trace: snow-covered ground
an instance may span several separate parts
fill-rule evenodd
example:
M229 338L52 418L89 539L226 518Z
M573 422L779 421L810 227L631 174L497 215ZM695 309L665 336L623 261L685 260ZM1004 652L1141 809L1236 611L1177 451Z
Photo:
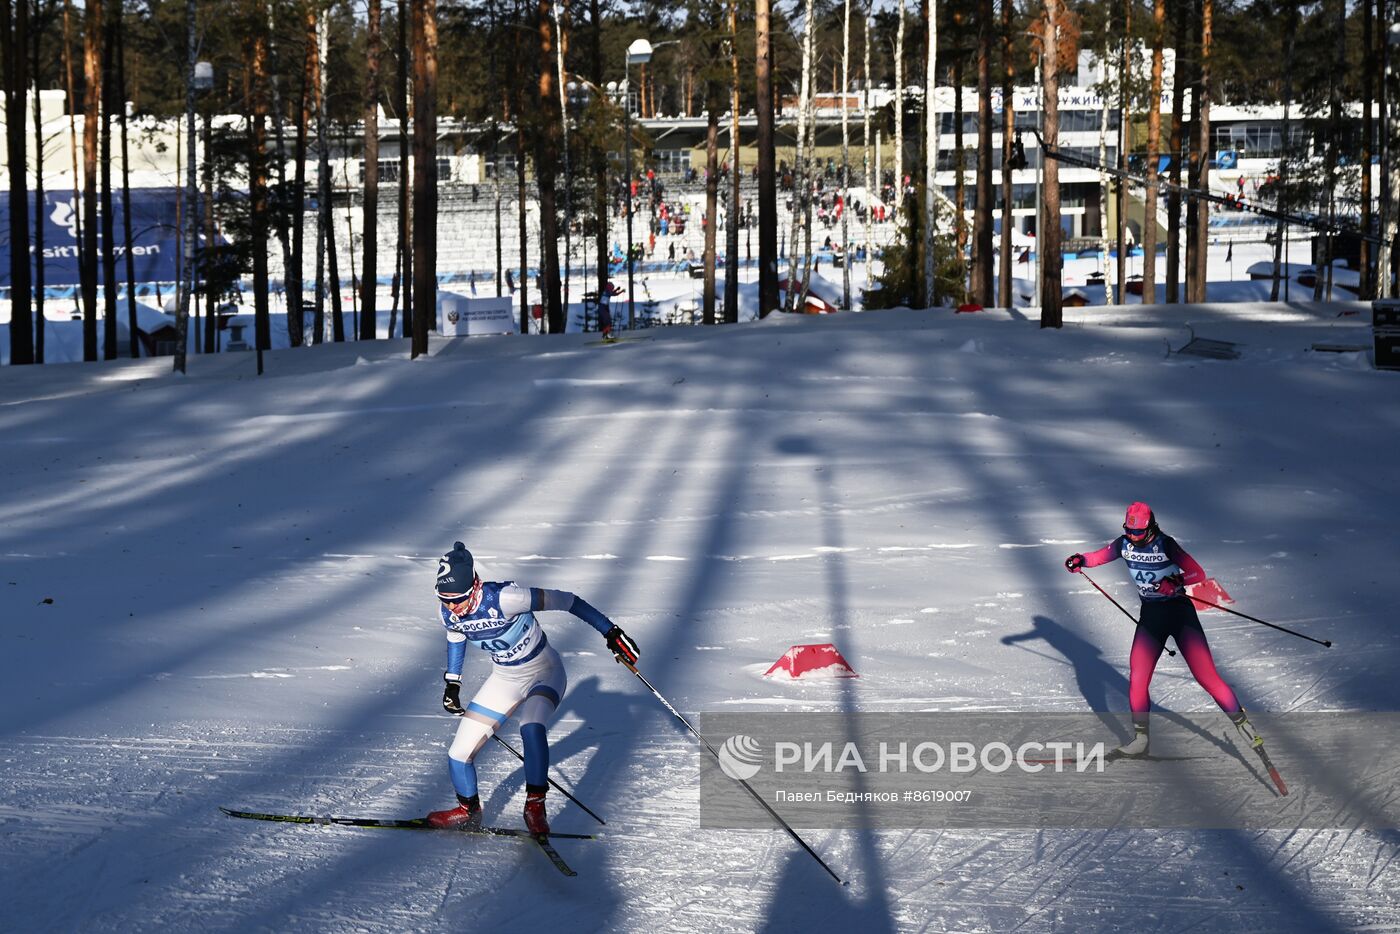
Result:
M556 777L609 820L604 840L559 842L580 877L563 879L530 844L462 835L255 823L224 818L217 808L406 817L451 804L444 749L454 724L439 706L445 650L431 589L438 554L462 538L490 575L580 592L635 636L644 673L682 710L1125 710L1128 633L1119 612L1061 566L1065 555L1111 539L1127 502L1141 497L1247 612L1334 639L1330 650L1214 612L1203 617L1222 671L1252 708L1267 710L1400 710L1400 638L1392 611L1399 375L1374 370L1365 352L1316 353L1313 343L1367 344L1364 306L1290 304L1067 309L1064 330L1042 330L1023 312L902 311L774 319L738 327L661 329L609 347L585 335L434 340L431 356L410 363L402 341L271 352L261 380L248 353L193 358L183 379L163 359L0 370L0 882L8 931L1292 931L1400 929L1400 838L1394 831L809 831L804 836L852 885L840 889L779 830L700 830L697 745L581 622L556 613L543 620L572 682L552 734ZM861 677L792 685L759 676L791 644L834 641ZM480 756L488 820L518 826L523 794L518 763L494 745ZM1157 704L1183 712L1213 709L1178 659L1163 658L1153 689ZM1191 323L1199 336L1241 342L1238 361L1177 356ZM591 832L591 819L552 794L555 830ZM1098 575L1122 599L1130 593L1120 567ZM485 675L480 656L468 659L468 684Z

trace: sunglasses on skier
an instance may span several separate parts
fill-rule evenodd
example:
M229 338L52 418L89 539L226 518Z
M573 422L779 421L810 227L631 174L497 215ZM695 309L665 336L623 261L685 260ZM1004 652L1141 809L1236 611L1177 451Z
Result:
M1142 528L1130 528L1125 525L1124 530L1125 535L1132 541L1141 541L1145 539L1151 531L1150 527Z
M480 578L475 577L472 588L467 592L458 594L450 594L438 593L440 601L451 611L458 614L475 610L480 600L482 584Z

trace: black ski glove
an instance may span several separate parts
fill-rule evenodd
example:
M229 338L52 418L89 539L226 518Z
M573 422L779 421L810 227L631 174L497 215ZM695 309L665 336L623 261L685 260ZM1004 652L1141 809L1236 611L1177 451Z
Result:
M447 680L444 676L446 682L442 699L443 708L450 713L458 715L463 714L465 711L460 702L460 681Z
M1078 573L1081 568L1085 566L1085 559L1083 555L1077 553L1068 557L1064 563L1067 570L1073 573Z
M639 654L639 650L635 643L620 627L613 625L605 634L606 643L615 656L617 661L631 666L636 664Z

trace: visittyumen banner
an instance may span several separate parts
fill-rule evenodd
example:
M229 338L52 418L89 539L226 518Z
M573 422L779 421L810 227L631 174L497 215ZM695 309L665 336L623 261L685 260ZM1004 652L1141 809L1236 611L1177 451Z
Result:
M133 189L131 193L132 250L135 281L139 283L176 281L181 236L177 224L178 188L163 188ZM80 284L79 271L81 200L68 190L45 192L43 205L44 227L44 278L46 287ZM10 201L9 192L0 192L0 288L10 289L11 247L8 224ZM117 282L126 283L124 220L125 208L121 192L113 192L113 228L115 243ZM35 248L32 236L34 194L29 195L31 235L31 269ZM100 250L101 222L99 214L98 239Z

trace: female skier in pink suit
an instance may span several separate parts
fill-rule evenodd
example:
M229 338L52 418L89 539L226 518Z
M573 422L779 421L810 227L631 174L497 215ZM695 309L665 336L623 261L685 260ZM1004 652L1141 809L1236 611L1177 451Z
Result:
M1129 700L1134 722L1134 740L1114 751L1119 756L1146 756L1149 748L1148 715L1151 704L1149 686L1167 638L1173 638L1196 680L1212 697L1252 746L1261 743L1232 689L1218 673L1203 629L1185 587L1206 580L1205 571L1175 540L1161 531L1149 506L1139 501L1128 506L1122 534L1103 548L1086 554L1075 554L1066 559L1065 566L1072 574L1122 557L1141 597L1140 619L1131 650Z

